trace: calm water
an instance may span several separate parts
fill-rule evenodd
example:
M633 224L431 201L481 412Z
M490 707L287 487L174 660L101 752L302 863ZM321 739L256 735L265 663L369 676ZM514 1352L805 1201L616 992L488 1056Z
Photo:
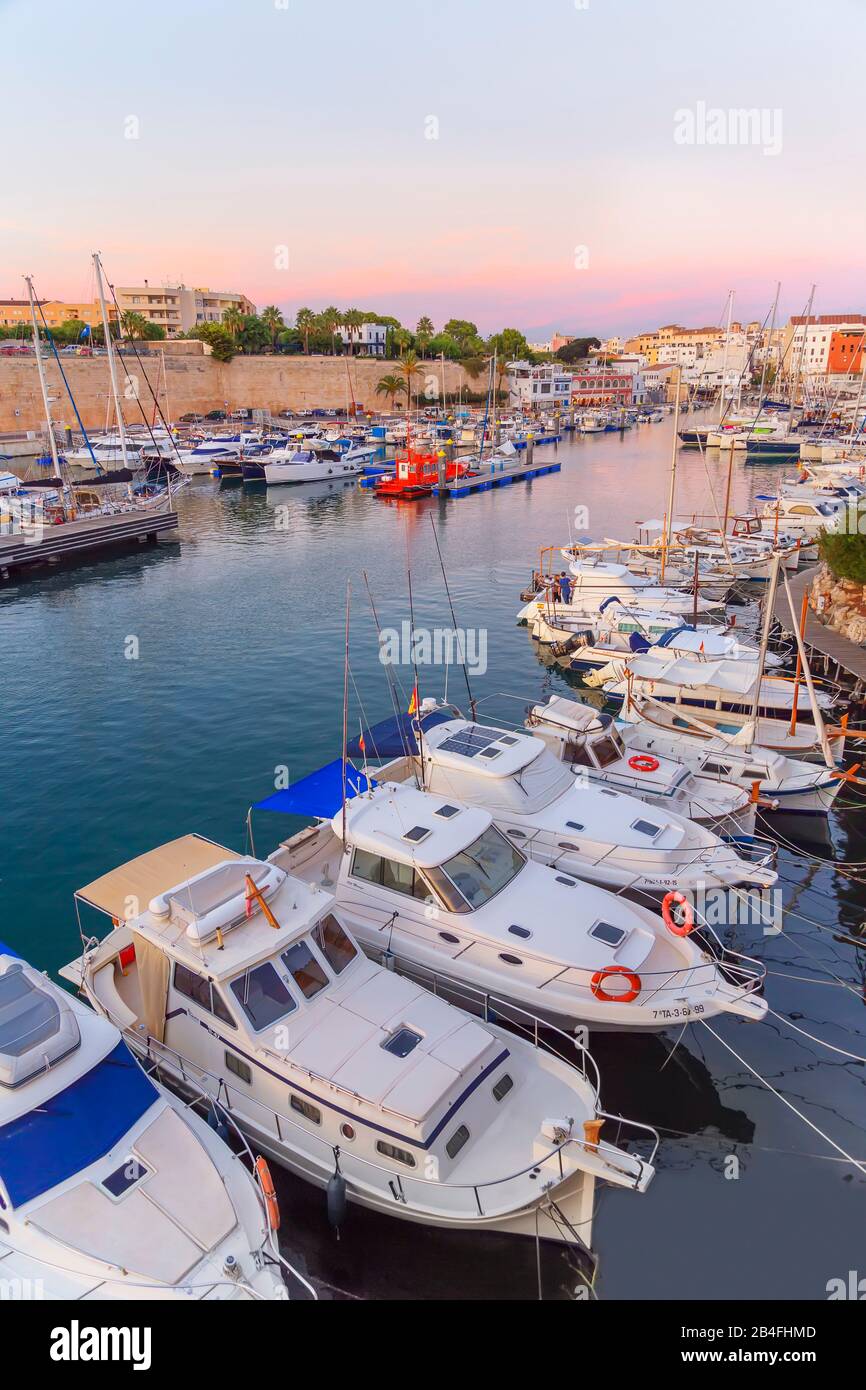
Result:
M1 691L6 740L3 774L0 936L51 972L79 951L71 892L98 874L168 838L194 830L241 850L247 806L271 792L278 765L296 779L338 754L342 707L342 652L346 580L352 579L352 722L390 715L389 696L362 579L366 569L383 626L407 618L407 552L411 555L416 625L450 627L430 518L437 526L460 624L488 630L488 670L472 682L482 715L519 721L523 704L567 687L562 673L543 669L514 613L540 547L567 539L574 506L587 506L591 536L634 535L634 523L665 510L672 425L668 422L560 444L561 474L448 503L384 504L349 483L254 491L200 481L180 498L182 543L5 586L0 592ZM646 1196L604 1190L595 1229L601 1298L824 1297L827 1279L865 1268L866 1182L702 1027L695 1025L680 1041L603 1036L594 1041L605 1107L653 1123L664 1132L656 1178ZM790 910L784 936L766 939L744 927L738 944L768 961L770 1007L808 1032L864 1058L863 950L842 937L858 937L866 910L862 887L820 860L866 861L861 804L831 818L829 840L782 850L779 865ZM363 1296L535 1297L535 1253L531 1243L435 1234L352 1209L338 1243L326 1225L323 1194L278 1174L287 1248L326 1286ZM771 1018L758 1028L729 1019L712 1024L721 1038L849 1153L866 1161L864 1066L793 1033L786 1022ZM677 513L710 513L708 473L721 503L727 462L681 452ZM549 1251L542 1262L545 1296L568 1298L577 1281L568 1255ZM736 461L733 505L775 485L775 470L746 469ZM269 850L294 825L260 812L255 821L257 851ZM421 675L422 695L443 693L442 668ZM462 673L450 671L450 695L463 700ZM726 1177L726 1156L739 1157L739 1178ZM138 639L138 659L127 659L130 637Z

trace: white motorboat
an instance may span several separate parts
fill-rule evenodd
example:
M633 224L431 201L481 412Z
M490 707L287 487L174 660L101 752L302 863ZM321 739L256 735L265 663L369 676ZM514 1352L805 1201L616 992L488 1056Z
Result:
M365 449L353 450L339 458L324 458L307 449L294 452L283 458L277 458L273 455L263 461L265 479L269 485L296 484L354 476L362 472L375 450L369 452Z
M539 740L458 723L510 765L521 740L539 749L539 785L527 783L528 765L482 793L497 816L452 794L426 792L406 781L382 783L348 800L343 812L286 840L271 859L311 885L335 894L339 913L369 954L395 957L397 965L433 970L456 985L489 992L558 1026L636 1031L663 1030L687 1019L729 1012L758 1021L767 1007L757 992L764 967L740 954L726 955L724 971L708 942L674 920L666 897L670 929L657 912L578 878L575 867L589 868L593 847L603 841L610 852L608 829L616 819L618 794L576 786L572 772L552 757ZM637 809L634 818L650 852L644 861L634 848L633 878L664 888L660 841L670 844L668 884L682 884L680 847L687 830L670 817L653 819L642 803L621 799ZM742 882L751 875L733 850L696 825L690 829L694 854L685 876L694 884L702 850L706 876ZM608 800L608 825L588 831L566 814L570 804L595 812ZM472 786L471 769L455 768L446 747L432 778ZM764 885L775 881L772 871L754 869L751 882ZM551 770L561 790L550 799Z
M552 646L562 665L577 671L605 665L618 653L633 654L659 648L682 655L695 654L730 660L757 660L759 652L755 645L741 640L737 630L708 624L683 624L681 615L637 609L615 604L597 612L588 612L553 623L543 612L538 613L531 626L532 637L543 644ZM782 656L768 652L765 665L770 669L783 665Z
M262 1189L214 1128L150 1077L137 1062L112 1022L100 1017L0 944L0 1271L5 1296L87 1301L106 1300L287 1298L275 1236Z
M751 837L755 827L756 804L751 783L745 785L723 779L718 772L705 776L672 751L650 753L636 736L637 725L614 721L613 717L586 703L551 695L546 705L533 706L524 724L584 781L603 784L684 818L706 826L727 837Z
M684 892L743 884L766 888L776 882L773 870L741 860L734 847L682 814L676 795L691 779L687 771L658 767L657 803L666 816L647 817L642 794L651 790L647 773L628 767L625 751L609 717L592 711L596 728L583 745L595 744L595 757L580 757L573 743L564 766L561 746L552 751L543 737L453 718L423 729L423 748L386 763L376 775L384 782L415 782L429 792L454 797L490 812L496 824L527 857L615 891L632 890L643 896L677 888ZM723 803L716 803L711 816L746 810L741 790L730 787ZM701 790L695 783L691 789L696 801Z
M752 708L759 676L759 663L749 660L733 661L696 655L682 656L655 646L644 653L624 659L615 658L605 667L588 672L583 679L592 688L602 687L611 699L622 699L629 695L649 694L660 701L720 711L747 711ZM759 717L777 718L791 715L796 705L798 719L808 722L813 718L809 693L805 686L788 677L763 675L760 680L757 713ZM816 696L819 709L828 714L836 705L836 697L824 689L817 689Z
M623 564L600 561L584 557L579 561L571 561L567 601L550 596L552 579L542 580L533 596L518 613L518 621L530 622L538 613L549 609L556 619L600 609L610 597L643 609L657 609L680 615L692 615L696 607L699 613L719 611L721 604L698 596L697 602L693 596L677 589L657 586L648 577L635 575Z
M797 724L792 731L790 720L760 720L703 710L692 712L671 707L649 698L625 701L616 724L627 747L654 757L675 757L704 779L716 777L745 789L757 785L762 797L771 800L782 813L826 815L843 784L826 765L815 765L824 756L814 724ZM844 735L828 733L830 757L841 762L844 752ZM570 702L551 696L555 720L568 720Z
M293 853L282 848L265 863L190 835L141 856L78 892L78 898L112 912L133 891L139 909L71 965L94 1007L120 1022L131 1047L152 1057L181 1090L189 1076L214 1095L258 1149L327 1191L332 1218L347 1200L404 1220L463 1231L494 1231L590 1244L596 1181L643 1191L653 1175L652 1164L598 1136L603 1121L596 1068L588 1051L561 1035L569 1060L537 1045L537 1017L470 989L461 990L477 1017L431 993L430 989L365 957L342 924L326 865L314 859L309 831ZM298 858L304 878L290 876L283 865ZM654 1144L658 1136L645 1125L631 1129ZM517 1034L494 1020L494 1012L516 1024ZM331 836L338 862L343 847Z

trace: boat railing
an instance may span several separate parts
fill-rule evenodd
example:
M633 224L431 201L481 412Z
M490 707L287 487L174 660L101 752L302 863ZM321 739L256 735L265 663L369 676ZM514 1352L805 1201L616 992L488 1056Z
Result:
M627 1177L629 1186L639 1190L651 1172L660 1141L659 1133L653 1126L596 1108L593 1117L616 1124L616 1143L572 1135L568 1130L552 1147L517 1170L482 1181L459 1183L444 1181L439 1177L436 1155L427 1155L429 1175L403 1172L337 1144L229 1083L224 1077L208 1071L174 1049L148 1035L146 1040L131 1034L131 1040L146 1057L158 1077L161 1064L174 1073L182 1086L203 1094L233 1118L232 1096L242 1103L236 1107L242 1126L244 1111L253 1108L260 1117L257 1128L263 1127L283 1145L289 1132L298 1131L304 1140L295 1150L317 1148L323 1162L342 1173L348 1162L382 1176L381 1190L389 1192L396 1204L408 1205L409 1196L418 1189L417 1205L435 1209L430 1200L431 1189L453 1199L451 1207L445 1203L450 1215L467 1219L492 1217L527 1204L526 1179L547 1175L550 1182L534 1189L539 1192L569 1177L565 1161L570 1152L594 1154L620 1178ZM483 1203L482 1194L501 1191L509 1183L520 1183L520 1191L498 1206ZM619 1147L619 1141L651 1143L648 1158Z

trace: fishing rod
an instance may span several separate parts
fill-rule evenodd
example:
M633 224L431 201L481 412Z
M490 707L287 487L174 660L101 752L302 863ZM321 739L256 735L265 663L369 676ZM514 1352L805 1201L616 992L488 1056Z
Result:
M473 722L477 719L477 707L476 702L472 694L462 641L459 634L454 607L434 520L431 513L430 520L444 583L452 620L452 626L458 641L458 646L469 700L471 715Z

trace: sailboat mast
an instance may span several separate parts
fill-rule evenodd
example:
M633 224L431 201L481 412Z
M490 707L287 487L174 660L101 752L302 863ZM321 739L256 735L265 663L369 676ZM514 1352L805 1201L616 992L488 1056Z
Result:
M719 403L719 424L721 424L723 416L727 366L728 358L734 296L734 290L729 291L727 310L727 315L725 341Z
M773 564L768 588L760 648L759 651L757 675L751 713L751 737L749 746L754 743L757 736L757 726L759 715L761 689L771 627L773 619L773 609L781 561L781 557L777 550L773 556Z
M102 270L99 253L95 252L92 257L95 271L103 325L116 418L120 437L123 468L128 468L127 446L123 416L120 403L116 364L111 336L103 285Z
M349 631L350 609L351 579L347 581L346 596L345 631L343 708L342 753L342 837L344 853L347 849L346 824L347 776L348 711L349 659Z
M794 407L805 353L807 337L816 285L812 284L806 310L802 338L797 363L796 371L792 378L791 389L789 399L789 410L788 433L790 432Z
M24 278L27 286L33 334L33 341L36 361L48 432L50 448L55 477L62 477L60 464L51 414L49 397L41 349L41 340L37 320L32 278L28 276ZM66 489L64 485L64 496L66 501Z
M682 367L678 364L676 372L676 390L670 480L668 503L663 541L662 561L660 579L664 582L665 570L667 554L671 541L677 462L678 427L680 408L680 398Z

